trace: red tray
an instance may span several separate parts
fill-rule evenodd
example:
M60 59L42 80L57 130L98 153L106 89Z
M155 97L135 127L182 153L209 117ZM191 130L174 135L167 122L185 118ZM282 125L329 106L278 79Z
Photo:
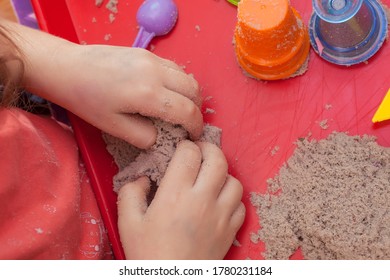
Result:
M282 165L294 152L294 141L311 133L314 138L323 138L333 131L343 131L353 135L371 134L377 136L380 145L390 146L390 122L373 125L371 119L390 86L390 49L387 42L368 63L350 67L337 66L324 61L311 51L308 71L305 75L288 80L272 82L259 82L245 76L237 65L232 43L233 33L236 21L236 7L223 0L176 1L179 12L179 20L170 35L152 40L153 51L160 56L173 60L185 67L188 73L193 73L203 88L203 97L212 96L205 102L203 109L210 108L215 110L215 114L204 114L204 121L223 128L222 146L230 166L230 172L244 184L244 202L247 208L247 218L237 236L240 246L232 246L225 259L262 259L261 253L264 249L264 243L254 244L250 241L250 233L258 231L259 223L255 211L249 200L251 192L265 192L267 179L274 176ZM104 6L97 8L94 1L62 0L32 0L41 29L76 42L91 44L106 44L131 46L137 32L135 14L143 0L120 0L118 7L119 11L114 22L110 23L108 10ZM120 244L116 223L116 197L112 190L112 177L117 171L111 157L107 152L99 131L74 116L69 115L99 203L116 258L120 259L124 257ZM292 5L300 12L306 25L312 12L310 0L301 1L291 0ZM320 124L326 119L328 128L324 129ZM291 258L301 258L299 251ZM107 33L111 36L109 40L104 40ZM386 4L390 4L390 0L382 0Z

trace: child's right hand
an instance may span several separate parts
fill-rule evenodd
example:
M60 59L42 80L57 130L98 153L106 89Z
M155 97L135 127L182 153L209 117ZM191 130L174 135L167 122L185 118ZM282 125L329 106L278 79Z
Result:
M65 108L96 127L112 135L120 138L141 149L146 149L154 144L157 136L157 131L149 118L157 118L165 121L183 126L189 133L192 140L197 140L201 135L203 128L203 118L200 108L202 101L198 83L191 75L187 75L178 65L171 61L157 56L145 49L103 45L91 45L81 46L43 32L26 27L16 23L5 21L0 19L0 23L6 29L15 46L19 48L21 53L20 58L23 62L23 67L13 61L8 64L10 76L16 79L19 74L23 74L23 86L31 92Z
M149 190L149 181L146 176L124 186L119 192L118 201L119 230L126 257L130 259L222 259L230 248L237 232L243 223L245 214L245 208L241 200L243 190L240 182L227 173L228 165L222 152L217 146L207 143L194 144L188 140L180 143L169 165L165 175L150 206L147 206L146 197Z
M157 131L149 118L157 118L165 121L183 126L189 133L192 140L197 140L203 131L203 119L200 107L202 102L198 83L192 76L185 73L178 65L171 61L157 56L145 49L100 45L94 45L80 46L72 44L64 44L62 48L58 48L56 62L47 67L45 71L50 72L45 76L45 81L39 81L43 78L38 76L29 84L35 87L33 92L44 97L74 113L89 123L110 134L122 139L139 148L146 149L154 144L157 136ZM36 69L27 73L42 73ZM49 71L49 67L56 68Z
M145 49L108 46L91 45L72 48L76 53L71 57L72 52L68 51L68 59L73 58L73 66L68 68L66 81L71 82L70 87L63 83L61 89L67 88L74 96L69 103L64 103L64 107L73 112L91 124L112 135L120 138L139 148L145 149L154 144L157 136L157 131L149 118L157 118L165 121L183 126L189 133L192 140L197 140L203 131L203 119L200 108L202 102L198 83L192 76L187 74L175 63L157 56ZM72 74L73 69L77 69L76 73ZM65 76L65 69L61 74Z

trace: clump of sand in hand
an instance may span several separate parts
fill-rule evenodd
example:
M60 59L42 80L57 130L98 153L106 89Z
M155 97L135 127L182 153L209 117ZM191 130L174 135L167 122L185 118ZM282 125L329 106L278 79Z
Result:
M158 131L156 143L149 150L140 150L124 141L104 133L103 138L107 145L107 149L114 159L120 171L113 177L114 191L117 191L124 185L129 182L133 181L142 176L147 176L152 182L158 186L176 149L178 143L189 138L188 132L181 126L168 123L160 120L154 119L153 121ZM200 141L206 141L220 146L221 133L221 129L210 125L205 125L203 131Z
M253 241L257 238L265 243L266 250L263 256L267 259L288 259L300 246L305 259L390 259L390 148L381 147L376 142L375 138L370 136L349 136L343 133L333 133L326 139L318 141L309 141L305 139L298 141L296 150L274 179L268 180L268 189L266 194L252 194L251 200L257 211L261 228L258 232L251 237Z

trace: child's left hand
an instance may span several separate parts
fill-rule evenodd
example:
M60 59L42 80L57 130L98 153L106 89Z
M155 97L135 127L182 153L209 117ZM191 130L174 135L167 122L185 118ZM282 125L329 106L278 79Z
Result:
M170 163L151 204L147 206L147 196L150 190L150 183L147 177L141 178L134 182L130 182L120 189L118 199L118 221L119 231L126 258L131 259L220 259L224 258L245 218L245 207L241 200L243 192L243 188L240 182L228 174L228 165L222 150L210 143L193 143L189 141L184 141L178 144L177 149Z

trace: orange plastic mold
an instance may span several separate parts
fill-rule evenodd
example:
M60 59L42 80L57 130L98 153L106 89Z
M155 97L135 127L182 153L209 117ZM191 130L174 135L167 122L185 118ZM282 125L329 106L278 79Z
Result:
M296 10L291 7L288 0L241 0L238 5L238 21L236 27L234 36L235 42L235 50L239 64L246 72L256 78L267 80L271 80L284 79L292 76L303 66L307 59L310 47L308 32L302 21L300 16Z

